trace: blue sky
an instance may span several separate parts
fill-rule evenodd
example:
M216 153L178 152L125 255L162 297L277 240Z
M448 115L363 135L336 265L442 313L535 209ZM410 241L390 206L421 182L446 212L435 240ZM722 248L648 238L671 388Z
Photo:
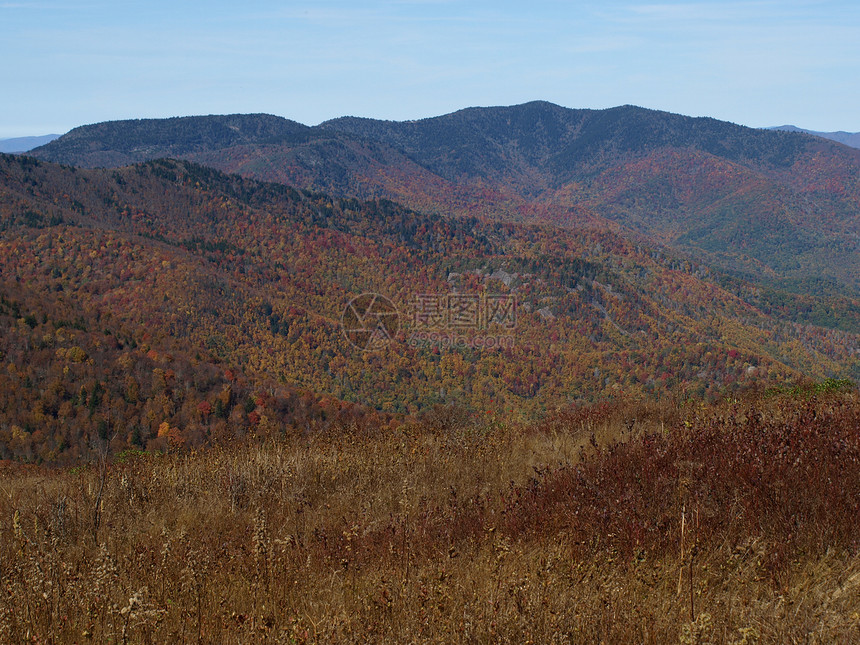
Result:
M541 99L576 108L600 108L630 104L758 126L792 123L810 129L860 131L860 3L852 1L652 2L605 0L601 2L476 0L268 1L222 2L91 0L0 0L0 138L65 131L77 125L113 119L244 112L269 112L312 125L336 116L353 115L402 120L433 116L469 106L508 105Z

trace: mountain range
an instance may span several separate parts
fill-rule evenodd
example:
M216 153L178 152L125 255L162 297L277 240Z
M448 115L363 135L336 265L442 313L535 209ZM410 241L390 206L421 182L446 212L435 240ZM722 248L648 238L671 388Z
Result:
M455 407L464 413L529 418L582 402L624 397L716 398L747 388L778 386L805 377L860 377L860 302L857 295L858 151L804 134L758 130L627 106L605 111L573 110L539 102L506 108L474 108L418 122L388 122L346 117L311 127L269 115L236 115L116 122L80 127L26 156L0 156L0 357L0 457L75 461L94 438L110 439L114 448L204 443L214 437L313 430L373 418L372 425ZM374 331L355 313L384 302L399 323L369 352L364 345ZM490 316L490 303L511 303L503 320Z
M542 101L511 107L466 109L447 115L407 123L345 117L310 127L270 115L237 115L112 122L81 127L29 153L40 159L83 167L114 167L162 157L181 158L252 178L364 199L384 197L428 213L481 216L506 221L542 221L573 228L589 224L651 239L742 278L761 280L781 289L860 294L860 216L860 151L799 133L753 129L707 118L693 118L629 106L600 110L572 110Z

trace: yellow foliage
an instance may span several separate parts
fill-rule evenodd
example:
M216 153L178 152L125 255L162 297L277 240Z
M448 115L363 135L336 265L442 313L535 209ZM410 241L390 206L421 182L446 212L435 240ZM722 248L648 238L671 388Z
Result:
M125 370L129 370L133 367L134 361L132 357L129 353L125 353L120 356L116 361L117 366Z
M66 359L72 362L77 363L81 363L87 360L88 356L84 350L78 346L74 346L67 349L65 355Z

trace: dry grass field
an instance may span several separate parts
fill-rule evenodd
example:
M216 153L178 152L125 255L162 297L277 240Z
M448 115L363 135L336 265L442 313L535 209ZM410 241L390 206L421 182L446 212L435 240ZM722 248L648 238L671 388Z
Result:
M73 469L52 470L6 463L0 472L0 643L860 643L860 398L855 390L801 390L716 404L598 406L555 416L535 426L510 426L500 419L482 423L445 412L391 432L356 427L314 436L289 436L277 443L214 446L197 452L160 455L131 453Z

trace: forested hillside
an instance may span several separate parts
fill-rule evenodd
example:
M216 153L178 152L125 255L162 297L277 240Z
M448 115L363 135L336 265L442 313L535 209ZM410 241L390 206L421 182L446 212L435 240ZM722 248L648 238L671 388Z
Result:
M540 222L577 229L584 224L655 239L708 265L775 288L801 294L860 295L860 151L800 133L748 128L708 118L695 118L629 106L600 110L574 110L539 101L511 107L471 108L434 118L402 122L343 117L312 128L263 114L104 123L81 127L30 154L43 159L82 166L114 166L161 157L183 157L226 171L341 196L392 199L423 212L489 217L503 221Z
M528 418L577 402L626 397L715 397L756 384L771 385L806 376L858 377L857 303L848 299L791 296L725 277L701 265L607 231L425 215L384 200L364 202L244 179L187 162L157 161L115 170L82 170L5 155L0 158L0 277L1 443L6 457L71 459L101 441L114 447L195 443L246 434L302 433L371 416L384 424L392 416L431 414L441 404L462 414ZM348 301L367 291L390 298L400 316L397 334L376 351L361 351L342 330L341 319ZM456 294L483 308L494 298L516 306L512 317L457 327L449 321L430 325L418 304L447 307ZM826 318L831 328L807 323Z

